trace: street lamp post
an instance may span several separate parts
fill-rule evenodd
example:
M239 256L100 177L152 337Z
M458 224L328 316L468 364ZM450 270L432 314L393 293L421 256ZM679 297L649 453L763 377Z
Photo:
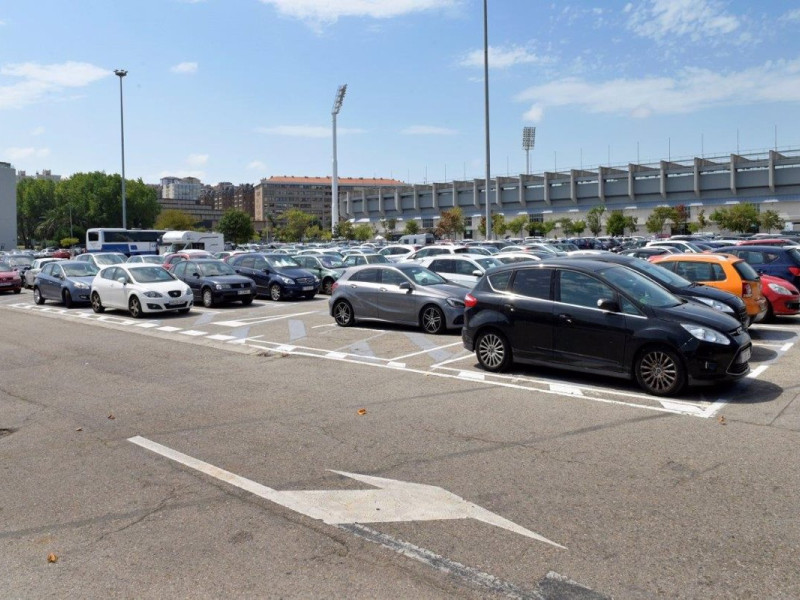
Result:
M526 175L530 175L530 167L529 154L530 150L534 148L535 144L535 139L536 127L523 127L523 148L526 152Z
M348 85L344 84L338 87L332 111L332 126L333 148L332 173L332 196L331 219L331 230L334 234L339 219L338 202L338 174L337 151L337 116L341 108L346 91Z
M490 137L489 114L489 85L488 50L488 15L487 0L483 0L484 26L484 85L485 107L485 135L486 177L485 181L486 187L485 201L486 199L485 216L486 224L485 229L487 241L491 239L492 231L490 196L491 183L490 176Z
M120 113L121 135L121 150L122 172L122 186L121 190L122 210L122 228L127 229L126 214L125 164L124 141L124 130L123 107L123 95L122 80L127 74L127 70L118 69L113 72L119 77L120 87Z

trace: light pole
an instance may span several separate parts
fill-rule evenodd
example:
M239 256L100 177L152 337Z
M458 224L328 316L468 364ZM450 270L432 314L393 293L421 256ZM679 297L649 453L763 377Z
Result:
M120 87L120 113L121 135L121 149L122 171L122 187L121 191L122 207L122 228L127 229L126 218L126 201L125 178L125 164L124 139L123 99L122 80L127 74L127 70L118 69L113 72L119 77Z
M485 229L487 241L491 239L492 229L491 217L490 194L491 183L490 180L490 137L489 114L489 85L488 50L488 15L487 0L483 0L484 26L484 85L485 107L485 134L486 176L485 182L486 186L485 201L486 199L485 216L486 225Z
M336 95L332 111L333 162L332 163L332 194L331 223L332 233L334 233L339 220L338 207L338 174L337 151L337 116L341 108L346 91L348 85L344 84L339 86Z
M534 148L535 144L535 139L536 127L523 127L523 148L526 152L526 175L530 175L530 167L529 154L530 150Z

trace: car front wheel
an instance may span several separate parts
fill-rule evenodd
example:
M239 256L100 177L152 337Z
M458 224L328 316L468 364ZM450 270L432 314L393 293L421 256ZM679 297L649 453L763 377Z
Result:
M282 290L279 284L275 283L269 287L270 298L274 301L280 301L282 298Z
M686 371L678 355L671 350L660 347L651 347L642 352L637 359L635 366L635 374L638 384L648 393L659 396L666 396L678 394L686 382Z
M91 293L91 302L92 308L95 313L104 313L105 309L102 304L99 294L96 292Z
M504 370L512 361L512 354L510 346L504 336L498 332L491 330L479 335L475 345L476 356L481 366L485 369L491 372L498 372Z
M45 303L45 299L42 295L40 290L38 286L35 286L33 290L33 297L34 301L37 305L41 305Z
M65 289L62 293L62 297L63 303L66 308L71 308L73 305L73 301L70 293L69 290Z
M437 334L444 332L446 326L445 315L439 307L430 304L423 309L420 319L422 328L426 333Z
M214 304L213 295L210 289L207 288L203 290L202 295L203 306L207 308L211 308Z
M136 319L141 317L143 313L141 303L137 296L134 295L130 298L128 306L129 313L132 317Z
M345 327L351 326L354 322L354 315L352 307L348 302L341 300L336 303L333 308L333 314L335 322L340 326Z

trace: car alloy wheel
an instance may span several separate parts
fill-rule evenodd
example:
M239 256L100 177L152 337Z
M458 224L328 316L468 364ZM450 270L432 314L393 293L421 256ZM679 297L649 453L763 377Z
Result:
M202 296L203 306L209 308L213 307L214 303L213 299L213 295L210 289L207 288L203 290Z
M423 309L421 317L421 322L423 330L428 333L435 334L441 333L445 328L445 317L441 309L437 306L429 305Z
M33 290L33 295L34 301L37 305L41 305L44 304L45 300L41 293L41 292L38 286L36 286Z
M138 318L142 316L142 307L138 297L134 295L130 298L128 307L130 315L134 318Z
M684 386L686 378L684 368L678 356L672 351L662 348L650 348L643 352L637 361L635 373L638 383L644 390L653 395L664 396L677 394Z
M352 307L347 301L338 301L333 308L333 314L335 321L339 326L346 327L351 326L354 322L354 316Z
M269 290L270 294L270 298L274 301L280 301L282 298L282 291L280 285L275 283L270 286Z
M93 292L91 296L91 302L92 308L95 313L103 313L105 310L101 302L100 296L97 292Z
M494 331L489 331L480 335L475 346L477 359L482 367L487 370L493 372L503 371L511 363L511 350L504 336Z
M323 288L322 293L326 295L332 295L333 287L333 280L331 279L326 279L323 283Z

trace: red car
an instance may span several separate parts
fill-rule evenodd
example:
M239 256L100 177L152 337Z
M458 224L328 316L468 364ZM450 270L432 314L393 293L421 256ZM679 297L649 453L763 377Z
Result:
M171 270L177 262L197 258L214 258L212 254L204 250L186 250L181 252L171 253L164 256L164 262L162 266L167 270Z
M72 257L69 250L63 249L57 249L52 255L53 258L69 259L72 258Z
M22 280L18 271L7 262L0 261L0 292L12 291L16 294L20 294L22 287Z
M800 313L800 292L792 283L780 278L763 274L760 275L762 292L768 301L768 309L763 321L770 321L776 316L792 316Z

